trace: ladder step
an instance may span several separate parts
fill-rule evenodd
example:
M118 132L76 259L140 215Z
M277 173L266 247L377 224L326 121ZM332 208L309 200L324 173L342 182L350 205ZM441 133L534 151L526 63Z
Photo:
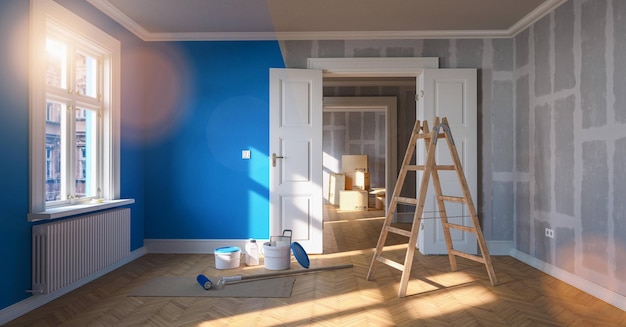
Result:
M457 224L449 223L445 224L446 227L470 232L475 233L476 233L476 229L473 227L466 226Z
M451 249L450 252L452 254L471 260L481 263L485 264L486 262L484 258L483 257L470 254L453 249Z
M436 169L437 170L456 170L456 167L453 165L436 165L432 167Z
M390 226L387 226L386 228L388 232L390 232L408 237L412 236L411 235L411 231L406 230Z
M465 198L464 197L452 196L442 195L438 197L440 198L438 199L444 200L442 201L457 202L463 203L465 202Z
M434 134L433 132L429 132L431 133L426 133L420 134L416 137L419 139L424 138L432 138ZM448 136L444 133L439 133L438 135L438 139L443 139L447 137Z
M401 197L395 197L394 199L398 202L405 204L408 204L417 205L417 199L413 198Z
M385 264L398 270L403 271L404 269L404 265L392 260L381 256L377 256L376 259L376 260Z
M405 168L409 171L421 171L425 170L425 166L423 165L407 165L401 168ZM438 170L456 170L456 167L453 165L436 165L432 167Z

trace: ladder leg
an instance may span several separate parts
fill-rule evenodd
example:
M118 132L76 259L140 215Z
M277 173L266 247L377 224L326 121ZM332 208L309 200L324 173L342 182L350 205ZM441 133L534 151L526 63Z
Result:
M408 171L407 166L409 165L415 150L416 144L421 126L420 122L418 119L414 125L410 140L405 154L399 175L397 180L386 216L385 221L382 227L381 232L367 275L367 280L372 280L384 247L388 233L388 228L391 224L394 215L397 209L398 202L397 199L400 195Z
M457 271L457 266L456 257L453 253L453 243L450 230L447 224L448 224L447 210L446 209L445 204L441 197L442 195L442 190L439 175L437 169L433 169L432 174L433 183L435 194L436 199L439 210L439 214L445 241L446 243L447 251L452 272L453 271Z
M443 122L445 126L446 139L450 153L455 166L458 179L461 184L466 206L471 217L475 233L481 253L490 281L493 286L497 285L498 283L487 246L482 231L478 217L467 182L455 144L450 131L447 119L444 117Z
M412 267L413 260L416 248L418 235L421 222L421 214L416 210L414 215L414 219L413 224L411 230L411 234L405 256L404 264L404 268L402 272L399 290L397 296L401 298L406 296L408 286L408 282L410 279L410 274Z
M416 208L408 246L405 258L404 267L399 288L398 297L405 297L406 293L416 247L422 217L432 169L435 161L436 145L436 141L432 142L430 138L425 138L425 143L427 147L427 156L424 165L424 169L421 180ZM436 119L434 123L438 123L438 119ZM438 132L435 129L433 133ZM426 129L428 128L426 124Z

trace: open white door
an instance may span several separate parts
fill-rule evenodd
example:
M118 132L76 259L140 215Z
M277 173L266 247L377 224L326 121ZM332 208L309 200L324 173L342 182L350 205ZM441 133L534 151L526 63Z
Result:
M427 69L417 78L418 91L417 120L427 120L432 130L435 117L447 117L475 206L477 206L477 82L476 69ZM431 255L448 253L439 216L431 178L422 221L423 226L418 237L418 247L421 253ZM477 254L477 243L475 234L451 229L451 234L455 249L463 252ZM446 202L446 209L449 222L469 226L473 226L465 205L461 203L452 203ZM439 171L443 195L463 196L455 171ZM436 163L449 166L452 162L446 142L442 140L437 144ZM418 160L423 164L425 153L423 142L418 142ZM417 175L417 191L420 186L421 174Z
M322 70L288 69L270 69L270 235L281 235L283 230L290 229L293 233L292 241L298 241L308 253L323 253L322 174Z

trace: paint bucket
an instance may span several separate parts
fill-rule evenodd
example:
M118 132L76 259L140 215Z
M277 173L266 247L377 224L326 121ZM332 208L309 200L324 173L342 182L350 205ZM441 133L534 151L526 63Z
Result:
M291 248L288 244L284 245L276 245L275 242L273 246L271 242L264 242L262 249L264 257L264 264L266 269L273 270L285 270L290 268L291 258Z
M233 246L228 246L226 247L222 247L215 249L214 256L215 254L215 264L217 269L232 269L240 267L241 250L239 247Z

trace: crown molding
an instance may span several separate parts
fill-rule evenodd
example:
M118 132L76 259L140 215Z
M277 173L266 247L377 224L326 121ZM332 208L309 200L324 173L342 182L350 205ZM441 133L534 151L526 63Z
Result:
M449 31L346 31L324 32L225 32L214 33L212 32L200 33L159 33L135 34L145 41L253 41L276 40L386 40L409 39L464 38L506 38L512 36L506 31L493 30L483 31L457 31L451 30Z
M105 14L141 39L146 41L145 37L149 36L151 33L146 30L140 25L106 0L88 0L86 1L95 7Z
M520 20L510 28L509 28L507 32L511 38L513 37L545 16L567 1L568 0L548 0L536 8L531 12Z
M568 0L548 0L523 18L507 30L432 30L410 31L370 31L292 32L206 32L190 33L153 33L148 31L113 5L107 0L86 0L92 5L144 41L256 41L279 40L387 40L410 39L438 39L443 38L448 39L471 38L511 38Z

